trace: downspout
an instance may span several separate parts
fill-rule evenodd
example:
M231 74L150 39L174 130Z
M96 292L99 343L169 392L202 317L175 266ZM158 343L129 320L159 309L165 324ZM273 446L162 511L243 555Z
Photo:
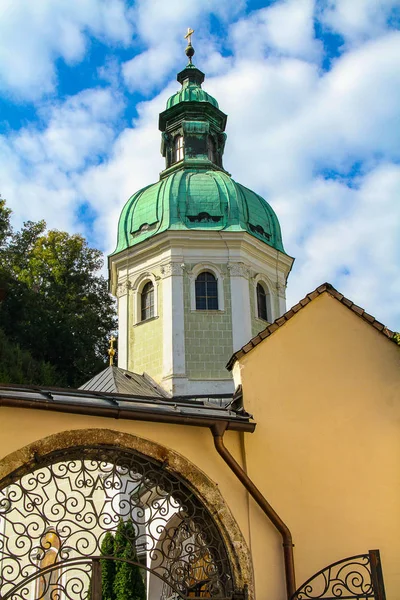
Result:
M214 438L214 444L217 451L242 484L257 503L271 522L282 536L285 571L287 598L290 600L296 591L294 561L292 536L290 530L271 506L253 482L224 445L223 437L228 423L217 423L210 428Z

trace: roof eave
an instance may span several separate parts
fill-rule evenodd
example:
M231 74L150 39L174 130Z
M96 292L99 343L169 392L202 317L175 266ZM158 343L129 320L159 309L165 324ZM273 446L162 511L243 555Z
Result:
M61 401L52 399L51 391L56 392L56 389L40 390L33 388L20 389L16 386L2 386L0 393L0 407L7 407L24 409L43 410L62 413L104 417L118 419L203 427L209 428L220 422L227 423L227 429L234 431L253 432L256 426L255 422L250 422L249 418L237 415L223 409L205 409L209 412L214 412L214 415L200 415L198 409L195 415L190 413L191 408L171 403L171 407L167 404L149 407L149 398L142 398L143 402L146 406L133 405L128 407L121 407L117 401L129 400L134 401L132 396L113 394L87 393L82 395L82 399L109 400L110 404L102 406L89 404L84 402ZM47 398L31 398L34 392L44 395L48 394ZM18 391L17 395L12 395L11 391Z
M375 318L335 289L330 283L326 282L318 287L307 295L289 310L262 331L236 352L231 357L226 366L227 370L231 371L236 361L248 353L266 338L270 336L289 320L298 312L313 300L322 294L327 293L351 310L366 322L372 326L390 340L394 340L395 333L389 329L383 324L375 319Z

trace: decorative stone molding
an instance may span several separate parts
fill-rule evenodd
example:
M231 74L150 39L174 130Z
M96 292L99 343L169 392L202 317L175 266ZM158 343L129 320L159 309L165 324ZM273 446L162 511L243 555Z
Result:
M278 295L283 298L286 298L286 285L279 282L277 282L276 287Z
M253 290L254 298L254 305L256 313L256 317L258 318L258 312L257 305L258 307L257 292L257 284L261 284L265 291L267 295L266 296L267 310L268 322L273 322L276 317L274 305L274 301L276 285L274 286L268 276L264 274L260 273L256 273L252 279L254 288Z
M185 264L172 262L161 266L160 270L161 274L161 277L164 278L171 276L182 276L184 267L184 265Z
M146 271L138 274L134 280L131 279L131 288L134 292L139 290L139 288L143 288L143 286L145 282L150 280L154 283L156 279L154 276L154 274L148 271Z
M117 297L119 298L127 294L128 292L132 287L131 281L125 279L125 280L119 283L117 287L116 294Z
M158 281L160 278L155 276L151 271L146 271L139 274L133 282L130 282L130 287L133 291L133 326L141 322L141 294L146 283L150 282L153 284L154 292L154 317L159 317L158 298Z
M245 277L243 278L249 279L250 275L250 271L249 269L244 263L240 262L241 263L230 263L226 266L231 276L236 277Z

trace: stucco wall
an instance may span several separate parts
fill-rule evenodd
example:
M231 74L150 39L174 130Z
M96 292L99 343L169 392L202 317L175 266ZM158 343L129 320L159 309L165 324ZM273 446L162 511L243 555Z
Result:
M42 454L63 446L62 439L68 439L68 447L92 442L121 445L129 444L125 447L137 448L143 453L166 462L168 468L195 482L197 477L201 497L208 501L208 506L218 523L223 516L225 530L232 534L233 550L247 557L249 551L244 549L251 540L248 525L248 497L242 486L220 457L216 454L211 433L208 429L202 428L129 421L66 414L26 409L1 408L2 434L0 441L0 479L28 459L31 461L34 453ZM243 464L241 433L226 432L226 444L239 463ZM211 479L215 488L219 490L224 500L226 508L213 502L212 489L207 491L207 479ZM251 567L241 577L250 584L250 598L254 598L252 591L251 561L246 564ZM28 451L23 449L33 442L33 447ZM126 434L132 435L132 442L127 441ZM169 450L174 454L170 458ZM232 525L232 516L236 523Z
M233 351L232 327L231 300L229 278L226 273L223 281L224 297L224 311L198 311L191 310L190 281L187 274L184 278L185 339L186 367L186 375L190 378L207 379L214 378L229 379L229 373L224 368Z
M131 317L130 334L129 370L141 374L145 372L160 383L162 376L163 344L163 313L162 290L162 285L158 285L157 312L157 317L144 322L134 323L134 298L132 293L130 300L130 313Z
M324 294L314 300L277 331L240 360L241 374L246 409L253 414L258 424L255 433L245 438L248 472L275 509L292 531L298 584L331 562L376 548L380 548L388 600L399 598L400 581L400 348L328 294ZM259 598L284 599L280 538L252 503L250 515L251 538L257 590L265 589Z

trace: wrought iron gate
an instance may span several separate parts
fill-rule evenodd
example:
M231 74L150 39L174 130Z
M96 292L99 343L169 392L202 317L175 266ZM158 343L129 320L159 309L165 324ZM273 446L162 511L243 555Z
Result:
M100 564L107 560L123 561L136 565L144 576L147 600L202 598L232 599L238 597L233 589L232 570L224 542L211 515L184 480L166 470L163 465L136 452L103 446L53 452L33 464L26 465L0 483L0 599L6 600L85 600L101 598L99 571ZM104 545L106 535L118 536L120 549L105 556ZM121 555L121 544L130 551Z
M318 572L305 582L292 596L292 600L353 600L357 599L378 600L386 600L385 591L379 550L370 550L368 554L362 554L350 557L334 563Z

